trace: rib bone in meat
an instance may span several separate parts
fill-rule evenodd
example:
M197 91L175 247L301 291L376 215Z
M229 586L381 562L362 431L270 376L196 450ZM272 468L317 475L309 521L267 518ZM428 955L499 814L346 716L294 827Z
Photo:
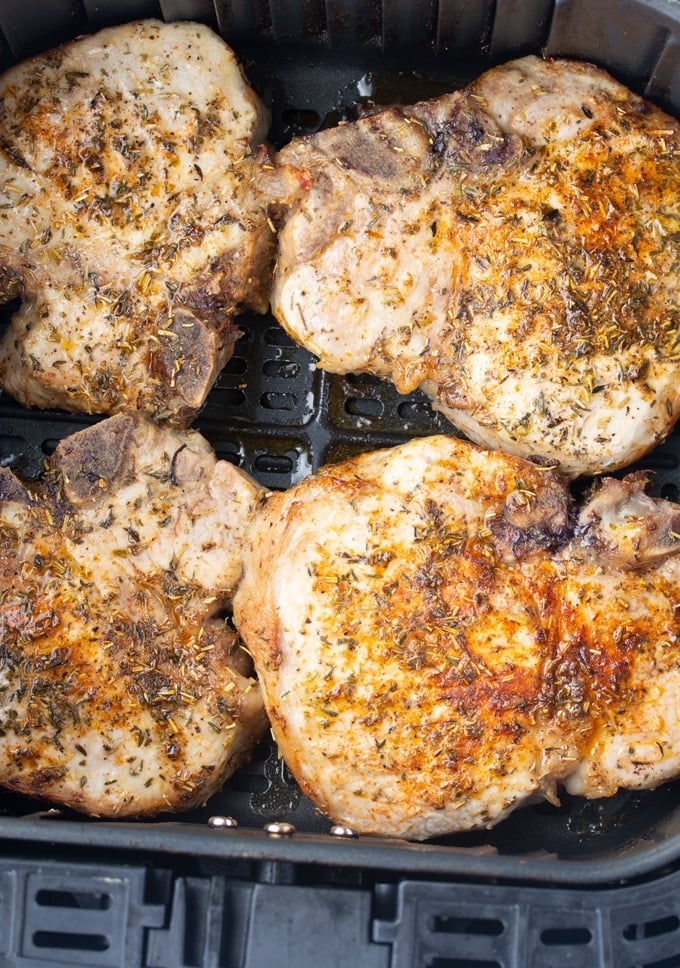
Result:
M571 476L609 471L634 461L665 437L679 413L680 272L680 124L597 68L583 63L528 57L489 71L467 89L408 107L397 107L290 143L278 156L305 171L311 186L294 207L282 232L271 307L281 324L331 372L365 371L391 380L402 393L422 387L448 419L475 442L523 456L541 455L557 462Z
M249 478L226 461L218 461L199 433L160 429L141 416L115 415L60 442L39 482L23 483L8 468L0 468L0 785L22 793L55 801L86 813L104 816L139 816L184 809L203 803L248 756L266 728L263 707L249 657L220 613L229 603L241 573L243 545L261 491Z
M578 511L562 479L539 465L450 437L435 436L328 466L283 493L272 495L258 518L246 554L245 576L234 599L234 619L254 658L275 738L292 772L321 809L336 821L362 832L422 839L450 832L494 825L532 797L556 801L558 784L587 797L609 796L621 788L650 788L680 774L680 506L645 495L645 477L607 478Z
M189 422L201 405L239 337L233 316L248 307L263 312L268 304L274 237L256 186L267 156L257 151L267 131L268 113L245 81L233 53L216 34L201 24L144 21L110 28L24 62L6 72L0 80L0 298L23 298L0 350L0 374L4 388L24 404L105 414L132 407L179 424Z

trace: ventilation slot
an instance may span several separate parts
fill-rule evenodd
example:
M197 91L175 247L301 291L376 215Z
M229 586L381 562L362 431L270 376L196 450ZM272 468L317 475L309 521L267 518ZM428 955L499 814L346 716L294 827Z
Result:
M279 326L268 327L264 334L264 338L266 343L271 346L289 347L293 348L295 344L285 331Z
M294 465L293 460L287 455L278 455L262 454L255 458L254 464L255 470L260 474L269 474L288 475L292 472Z
M420 419L424 416L428 418L431 414L431 405L426 400L414 400L408 399L398 405L397 410L400 419L409 422Z
M264 362L262 369L265 376L272 378L284 379L288 380L297 378L300 372L300 364L295 361L281 359L277 360L268 360Z
M378 430L383 429L380 425L388 416L392 408L391 397L394 392L392 387L369 374L350 374L343 378L333 378L331 385L331 412L335 423L339 427L354 431L361 430Z
M629 941L655 937L676 932L680 926L680 919L674 915L664 917L638 924L631 924L626 926L623 930L623 937Z
M382 401L378 399L369 397L352 397L347 400L345 404L345 409L348 414L367 419L374 419L382 417L384 410L384 406Z
M319 113L313 110L305 109L290 108L282 111L281 118L282 126L287 138L290 138L315 132L321 125L322 119Z
M665 957L659 960L651 961L646 961L640 968L680 968L680 955L674 955L676 956Z
M216 456L220 459L228 461L239 468L243 463L243 455L242 451L230 442L213 443Z
M586 928L578 927L571 928L566 927L562 928L548 928L541 932L540 939L543 944L547 946L579 946L589 944L592 940L592 934L590 930Z
M37 931L33 936L33 943L36 948L96 952L103 952L108 950L110 946L109 940L102 935L49 931Z
M101 881L94 884L89 880L53 878L28 878L35 883L36 889L27 901L27 920L24 928L27 953L40 963L76 965L80 964L109 966L120 943L124 908L123 885L113 884L110 891Z
M244 357L233 355L224 367L223 373L234 375L241 375L247 372L248 364L247 360Z
M497 919L444 917L434 917L431 931L438 933L465 935L471 934L475 935L498 936L502 934L505 928L503 922Z
M292 412L296 410L298 406L298 402L295 394L272 391L262 393L261 399L261 403L263 407L269 410Z
M501 964L492 956L505 946L501 938L506 932L506 924L498 917L485 917L480 910L480 916L454 915L434 915L428 919L428 930L431 937L430 947L439 952L450 950L450 954L439 954L428 959L425 963L429 968L502 968Z
M503 968L500 962L495 960L491 961L484 959L483 960L466 958L445 958L437 957L426 962L427 968Z
M249 467L245 465L244 469L250 471L262 486L272 489L284 489L297 480L307 475L311 469L311 458L307 450L302 445L299 449L296 443L290 442L288 448L283 440L279 443L280 449L276 446L277 442L272 439L270 448L256 452Z
M396 396L396 417L404 431L412 435L439 432L457 436L458 432L441 414L434 411L431 401L420 390L405 398Z
M428 399L420 390L408 395L400 394L393 385L370 374L349 374L343 377L331 376L329 409L332 422L340 429L358 431L416 436L439 432L455 433L451 424L440 414L435 413Z
M111 906L111 898L109 894L92 892L88 893L76 893L69 891L63 891L43 889L36 892L36 904L46 907L73 908L91 910L108 910Z
M51 456L54 452L59 442L59 439L51 438L46 438L42 443L41 448L43 452L47 456Z
M224 406L231 407L239 407L243 405L246 399L243 390L234 387L228 388L221 387L219 391L220 401Z

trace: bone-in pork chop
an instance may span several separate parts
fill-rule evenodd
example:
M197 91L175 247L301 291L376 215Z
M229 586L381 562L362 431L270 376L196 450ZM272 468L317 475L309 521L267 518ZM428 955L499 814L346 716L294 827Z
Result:
M490 71L466 89L409 107L399 107L292 142L278 156L307 173L312 187L294 207L282 232L271 307L281 324L331 372L365 371L391 380L402 393L422 387L451 422L476 442L523 456L541 455L557 462L568 476L609 471L637 459L666 436L679 413L680 272L680 124L597 68L583 63L527 57Z
M257 153L269 123L267 112L245 81L233 53L217 35L201 24L144 21L106 29L20 64L0 77L0 299L23 298L0 350L0 378L5 389L24 404L105 414L132 407L177 423L188 423L204 400L239 335L233 316L247 307L260 311L267 309L274 239L256 184L267 156Z
M561 478L535 464L450 437L437 436L330 465L286 491L270 497L251 534L243 579L234 599L234 620L253 656L277 744L303 789L329 817L360 832L422 839L451 832L494 825L532 797L556 800L558 783L589 797L608 796L620 788L649 788L680 774L680 506L645 496L643 476L605 480L578 513Z
M184 809L203 803L248 756L266 727L260 690L252 676L252 661L220 613L229 603L241 573L243 546L261 491L249 478L226 461L218 461L200 434L160 429L141 416L116 415L61 442L39 482L24 483L6 468L0 469L0 786L101 816L139 816Z

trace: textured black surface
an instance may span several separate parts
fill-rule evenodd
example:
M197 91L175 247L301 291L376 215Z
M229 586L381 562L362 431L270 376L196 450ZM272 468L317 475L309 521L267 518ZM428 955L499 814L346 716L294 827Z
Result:
M64 965L100 968L297 968L302 965L318 968L516 968L675 968L680 959L680 873L668 874L646 883L591 891L521 887L503 890L494 885L441 883L405 880L397 884L383 879L344 881L328 869L311 878L299 870L239 864L226 873L185 873L168 864L149 868L114 862L105 868L91 863L33 862L0 857L0 906L5 914L0 931L0 960L5 967L28 968Z

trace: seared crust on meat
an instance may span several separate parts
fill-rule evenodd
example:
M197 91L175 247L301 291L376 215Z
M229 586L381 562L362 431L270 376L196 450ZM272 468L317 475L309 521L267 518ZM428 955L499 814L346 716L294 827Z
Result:
M240 579L243 548L250 519L259 501L261 490L241 471L215 457L206 441L197 433L159 429L138 415L117 415L60 442L41 481L25 484L5 468L0 476L0 784L15 791L61 803L85 813L110 817L143 816L186 809L203 803L246 760L267 726L261 696L241 641L220 615Z
M20 64L0 77L0 298L24 297L0 350L0 378L5 389L26 405L108 413L132 407L181 425L191 421L230 355L239 333L233 317L244 309L267 310L275 238L258 185L270 158L261 147L268 125L268 114L243 77L233 53L215 33L201 24L148 21L108 28Z
M277 156L307 173L312 189L301 194L280 235L272 302L274 314L291 335L319 357L320 365L332 372L366 371L391 380L402 393L422 387L451 422L476 442L523 456L543 455L569 476L607 472L636 460L666 436L679 414L678 343L680 336L680 207L680 124L591 64L528 57L490 70L466 89L408 107L394 107L367 118L291 142Z
M641 477L606 483L577 514L562 478L531 463L448 437L431 437L329 466L284 492L272 495L256 520L234 604L234 620L254 658L276 742L303 789L332 820L364 832L421 839L450 832L494 825L531 797L542 796L556 803L558 783L591 797L609 795L621 787L651 787L680 773L680 558L679 507L644 496Z

